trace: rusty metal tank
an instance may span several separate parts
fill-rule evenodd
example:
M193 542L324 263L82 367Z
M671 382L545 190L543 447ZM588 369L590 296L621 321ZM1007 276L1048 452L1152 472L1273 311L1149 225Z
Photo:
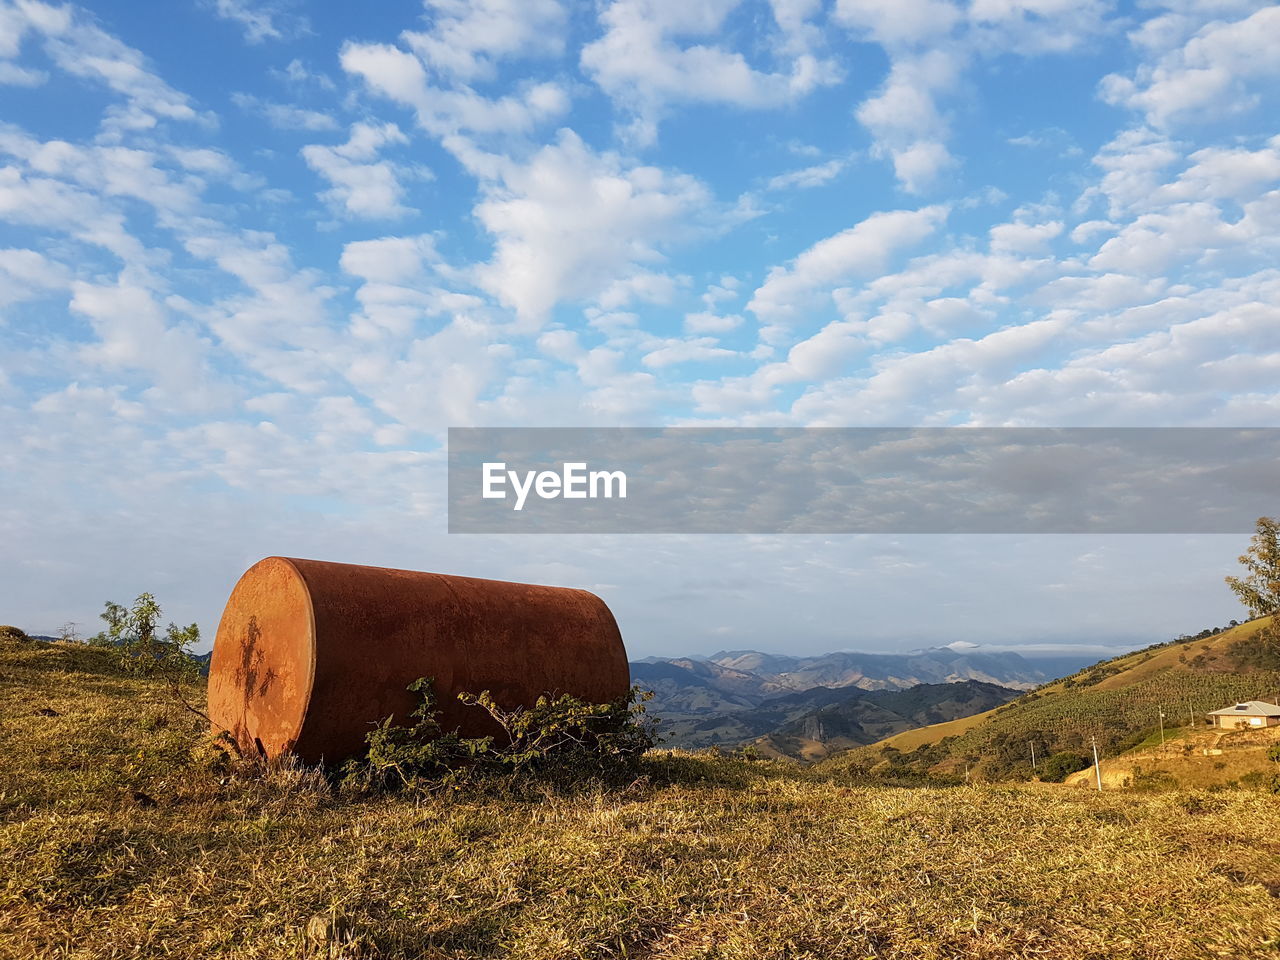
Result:
M496 726L482 710L459 703L456 693L488 691L504 707L531 706L540 695L567 693L592 702L608 702L626 694L630 678L624 646L614 617L601 598L582 590L285 557L269 557L252 566L234 587L218 627L210 667L207 711L216 731L229 730L243 751L273 757L292 752L308 762L336 761L360 752L372 725L390 715L405 719L416 703L406 687L418 677L434 677L442 727L470 736L493 734Z

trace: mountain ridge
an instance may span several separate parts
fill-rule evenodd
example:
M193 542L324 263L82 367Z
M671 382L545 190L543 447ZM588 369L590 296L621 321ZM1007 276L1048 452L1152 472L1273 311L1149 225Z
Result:
M720 650L708 657L650 657L630 662L632 682L655 692L648 710L662 721L669 746L696 748L752 743L766 752L810 759L877 739L868 730L896 731L963 715L964 707L954 705L945 712L906 718L891 707L878 722L870 714L876 701L864 699L870 693L894 694L925 686L976 684L1001 691L985 690L981 697L961 698L975 710L985 710L1046 682L1064 667L1091 662L1087 655L1039 660L1011 651L991 651L975 646L929 648L900 654L841 651L804 657L750 650ZM821 737L803 736L832 724L839 731L832 746L823 745ZM946 690L930 693L940 702L947 700ZM871 726L852 718L860 714ZM827 710L820 718L808 715Z

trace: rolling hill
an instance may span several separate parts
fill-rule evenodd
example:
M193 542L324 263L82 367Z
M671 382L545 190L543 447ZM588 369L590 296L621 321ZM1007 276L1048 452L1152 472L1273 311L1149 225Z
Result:
M172 960L290 960L306 957L544 960L634 958L754 960L842 957L1080 960L1197 960L1206 956L1273 957L1280 933L1276 903L1280 809L1272 796L1251 788L1200 793L1068 790L1039 784L950 786L924 780L904 788L850 769L658 750L643 758L645 775L622 789L443 789L437 792L349 792L321 769L228 757L210 737L207 723L177 702L162 679L124 674L108 649L0 640L0 958L166 957ZM203 679L187 690L192 703L201 701Z
M972 680L951 683L922 684L900 691L859 691L835 701L792 718L753 742L756 749L768 755L815 761L850 748L875 742L892 734L983 712L1019 696L1017 690Z
M1024 694L1007 704L967 718L904 732L826 761L838 767L887 765L919 772L954 773L967 769L971 775L992 779L1025 779L1032 776L1031 755L1033 744L1039 759L1037 774L1046 777L1045 761L1053 764L1046 776L1058 779L1085 765L1091 756L1091 739L1096 740L1103 757L1114 757L1141 744L1158 729L1162 709L1167 730L1200 729L1206 712L1242 699L1273 699L1280 691L1280 659L1268 638L1270 619L1262 619L1217 632L1158 645L1097 664Z
M690 749L751 743L754 747L770 756L784 756L811 761L856 745L872 743L889 734L960 715L983 711L1019 695L1017 690L975 681L961 681L953 683L921 684L902 690L864 690L852 687L834 689L821 687L769 699L757 707L711 716L665 720L660 727L666 745Z

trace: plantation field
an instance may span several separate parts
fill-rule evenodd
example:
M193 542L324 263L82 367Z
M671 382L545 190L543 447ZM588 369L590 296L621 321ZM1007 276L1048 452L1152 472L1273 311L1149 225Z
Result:
M107 652L68 645L5 642L0 657L0 958L473 958L1084 958L1276 957L1280 939L1280 804L1260 792L1105 794L1050 786L901 787L776 761L654 752L639 780L621 790L459 789L436 795L343 793L315 771L224 761L209 745L203 722L175 702L161 683L118 675Z
M1060 751L1088 759L1094 738L1104 759L1111 759L1157 736L1162 709L1166 729L1204 727L1206 712L1243 700L1274 697L1280 689L1280 671L1239 667L1231 655L1237 644L1255 638L1270 620L1256 620L1209 637L1132 653L1092 666L1074 676L1055 681L995 709L961 720L911 730L875 744L855 749L826 761L827 767L874 766L888 758L900 769L956 774L966 769L985 779L1031 779L1030 749L1033 742L1041 759Z

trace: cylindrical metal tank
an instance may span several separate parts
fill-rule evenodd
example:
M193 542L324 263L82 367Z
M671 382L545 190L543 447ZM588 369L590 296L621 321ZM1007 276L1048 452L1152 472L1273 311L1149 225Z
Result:
M405 721L417 700L405 688L418 677L433 677L442 727L471 737L495 733L496 727L484 711L458 702L457 693L489 691L502 707L530 706L544 693L572 695L591 702L608 702L626 694L630 672L619 628L606 604L592 593L581 590L293 558L269 557L250 567L233 589L218 627L210 668L207 712L216 731L229 730L243 751L273 757L292 752L308 762L337 761L360 752L373 725L391 714Z

